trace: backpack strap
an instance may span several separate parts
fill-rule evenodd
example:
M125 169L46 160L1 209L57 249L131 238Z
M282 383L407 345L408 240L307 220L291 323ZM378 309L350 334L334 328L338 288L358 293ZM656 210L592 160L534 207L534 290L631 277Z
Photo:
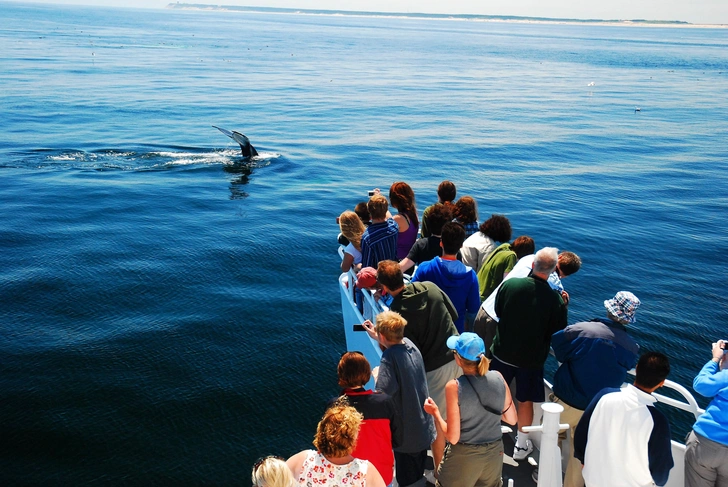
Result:
M464 376L477 396L480 403L483 408L487 411L491 413L496 415L501 416L508 410L500 411L488 406L483 403L482 399L473 384L470 377L468 375L464 375Z

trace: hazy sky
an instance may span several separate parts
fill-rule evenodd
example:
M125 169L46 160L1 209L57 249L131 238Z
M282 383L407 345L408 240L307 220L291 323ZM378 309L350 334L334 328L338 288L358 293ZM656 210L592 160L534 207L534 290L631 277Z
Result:
M579 0L397 0L351 0L344 2L337 0L181 0L181 3L203 3L223 5L239 5L318 9L355 10L393 12L406 12L502 15L588 19L624 19L679 20L695 23L714 23L728 24L728 0L603 0L599 1ZM79 4L155 8L162 8L172 0L39 0L43 3Z

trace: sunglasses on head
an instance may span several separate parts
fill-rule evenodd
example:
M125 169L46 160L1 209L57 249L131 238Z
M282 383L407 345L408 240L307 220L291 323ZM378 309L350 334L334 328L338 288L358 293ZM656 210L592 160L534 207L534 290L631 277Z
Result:
M272 455L268 455L270 456L262 457L254 464L253 469L254 474L260 467L265 462L270 459L274 459L278 460L285 461L285 459L281 457Z
M343 352L340 357L342 358L348 353L355 354L363 356L364 355L363 352L359 351L346 351L348 352Z

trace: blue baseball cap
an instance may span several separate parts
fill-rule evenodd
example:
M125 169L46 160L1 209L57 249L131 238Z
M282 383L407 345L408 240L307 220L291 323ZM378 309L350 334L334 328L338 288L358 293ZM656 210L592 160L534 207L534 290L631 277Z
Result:
M481 355L485 354L485 350L484 341L477 334L470 332L465 332L458 336L452 336L447 339L447 344L448 348L456 351L458 355L467 360L479 362Z

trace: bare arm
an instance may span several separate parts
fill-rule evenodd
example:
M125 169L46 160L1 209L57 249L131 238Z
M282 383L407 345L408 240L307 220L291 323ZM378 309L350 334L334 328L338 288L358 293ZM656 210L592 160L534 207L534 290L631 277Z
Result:
M505 381L501 375L501 379L505 385L505 397L503 409L502 420L508 424L512 425L516 425L518 420L517 412L514 404L508 384Z
M354 256L345 252L341 263L341 271L344 272L348 272L351 268L354 261Z
M433 416L437 430L442 433L451 444L457 444L460 438L460 413L458 399L458 384L457 380L451 380L446 385L446 397L448 412L448 417L447 421L442 418L438 407L430 397L425 401L424 406L425 411Z
M398 224L400 233L404 232L409 228L409 224L405 217L399 214L392 216L393 220Z
M365 320L362 324L363 327L370 337L375 340L379 341L378 333L376 331L375 325L369 320Z
M297 479L301 472L303 467L303 464L309 451L305 450L298 453L289 458L286 463L293 474L293 477Z
M399 263L400 269L403 273L405 273L416 264L416 263L407 257L403 258Z
M381 475L376 468L371 462L366 462L368 463L367 472L365 478L365 487L387 487Z

